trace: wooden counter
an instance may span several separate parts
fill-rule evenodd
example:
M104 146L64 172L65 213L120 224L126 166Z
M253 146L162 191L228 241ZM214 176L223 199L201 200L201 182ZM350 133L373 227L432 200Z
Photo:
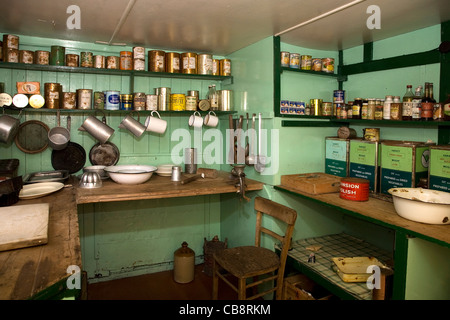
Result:
M77 210L74 188L70 186L48 196L36 199L20 201L13 206L44 203L50 203L48 230L48 243L44 245L0 252L0 300L22 300L29 299L38 294L42 295L46 289L64 281L64 285L57 285L49 295L53 295L64 289L66 279L71 275L66 272L68 267L72 265L78 266L82 269L81 251Z
M137 185L128 185L118 184L109 179L104 181L102 188L92 189L88 189L76 188L76 194L77 204L81 204L101 202L127 201L132 200L154 199L205 195L227 193L236 193L240 189L235 186L237 181L230 177L231 173L220 171L217 178L212 179L208 178L196 180L184 185L179 182L173 182L170 177L162 177L155 174L145 183ZM246 191L262 190L264 184L254 180L246 179Z
M450 248L450 225L434 225L415 222L401 217L396 212L393 203L371 197L367 202L358 202L346 200L339 197L339 193L334 193L313 195L301 192L286 186L281 185L275 187L276 189L289 192L289 193L332 207L345 213L392 229L401 230L406 233Z
M74 265L78 266L82 269L81 251L77 208L77 204L101 202L122 201L193 196L226 193L235 193L240 189L235 186L236 180L231 178L229 173L220 172L216 179L201 179L182 185L178 182L172 182L169 177L161 177L155 174L146 183L139 185L124 185L118 184L109 179L104 181L102 187L97 189L87 189L77 188L78 182L77 178L71 177L67 187L50 195L41 198L29 200L21 200L13 206L42 203L50 203L48 234L48 243L44 245L0 252L0 300L21 300L39 297L47 297L44 293L50 288L57 293L65 289L65 282L70 275L66 271L69 266ZM246 179L247 191L261 190L264 184L257 181Z

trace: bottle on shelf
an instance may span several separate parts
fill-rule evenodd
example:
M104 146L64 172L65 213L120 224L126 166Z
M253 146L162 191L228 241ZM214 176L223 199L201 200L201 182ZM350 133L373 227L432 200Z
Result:
M390 120L391 110L391 105L393 102L393 96L391 95L387 95L385 98L383 109L383 120Z
M218 111L218 97L215 85L210 85L209 87L207 100L208 99L210 103L210 110Z
M422 86L418 86L415 90L414 99L413 97L412 106L412 120L415 121L420 121L421 119L421 103L423 98L422 91Z
M402 120L402 104L399 96L395 96L393 102L391 103L390 116L390 120Z
M433 115L434 105L436 101L433 98L433 84L431 83L425 83L425 94L423 98L421 103L422 113L421 120L424 121L432 121L433 119Z
M402 120L407 121L411 121L412 119L412 106L414 97L414 93L412 91L412 85L407 85L407 89L405 95L403 96L402 103L403 103L402 108Z
M376 99L376 103L375 110L374 119L377 120L382 120L383 118L383 108L384 100L378 99Z

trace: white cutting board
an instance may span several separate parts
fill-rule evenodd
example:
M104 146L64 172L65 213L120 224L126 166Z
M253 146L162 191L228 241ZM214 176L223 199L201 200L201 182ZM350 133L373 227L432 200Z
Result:
M0 209L0 251L4 251L8 250L46 244L48 240L48 228L49 206L48 202L43 204L37 204L16 206L2 207Z

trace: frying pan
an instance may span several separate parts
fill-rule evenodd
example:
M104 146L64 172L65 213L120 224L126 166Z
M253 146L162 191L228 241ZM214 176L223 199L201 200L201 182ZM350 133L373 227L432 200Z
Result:
M94 145L91 149L89 154L89 158L92 165L98 165L111 166L117 164L118 160L119 160L120 154L119 150L116 145L108 141L102 144L100 142Z
M52 165L55 170L67 170L71 174L75 173L79 171L84 167L86 160L86 153L83 147L80 145L69 140L67 147L61 150L53 150L52 152L51 159Z

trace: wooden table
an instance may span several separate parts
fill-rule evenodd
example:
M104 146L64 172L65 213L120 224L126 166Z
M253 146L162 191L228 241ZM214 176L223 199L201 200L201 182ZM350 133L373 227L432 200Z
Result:
M103 181L103 187L96 189L85 189L77 188L78 182L77 178L71 177L68 186L57 192L41 198L30 200L20 200L16 205L22 205L38 203L50 203L48 244L26 248L0 252L0 300L20 300L40 297L55 296L54 292L63 291L65 287L65 282L70 275L66 271L69 266L74 265L78 266L82 269L81 251L77 210L77 204L105 202L184 197L213 194L230 193L235 193L240 189L236 187L236 180L231 178L229 173L220 171L216 179L201 179L182 185L178 182L172 182L170 177L161 177L155 174L146 183L138 185L122 185L109 180ZM246 179L246 191L262 190L264 184L257 181Z
M51 195L36 199L20 201L13 206L43 203L50 203L48 230L48 243L44 245L0 252L0 300L20 300L29 299L38 295L42 297L52 296L65 287L65 281L71 275L67 273L67 268L72 265L82 268L81 251L77 209L74 188L69 186ZM47 292L47 288L53 288Z

